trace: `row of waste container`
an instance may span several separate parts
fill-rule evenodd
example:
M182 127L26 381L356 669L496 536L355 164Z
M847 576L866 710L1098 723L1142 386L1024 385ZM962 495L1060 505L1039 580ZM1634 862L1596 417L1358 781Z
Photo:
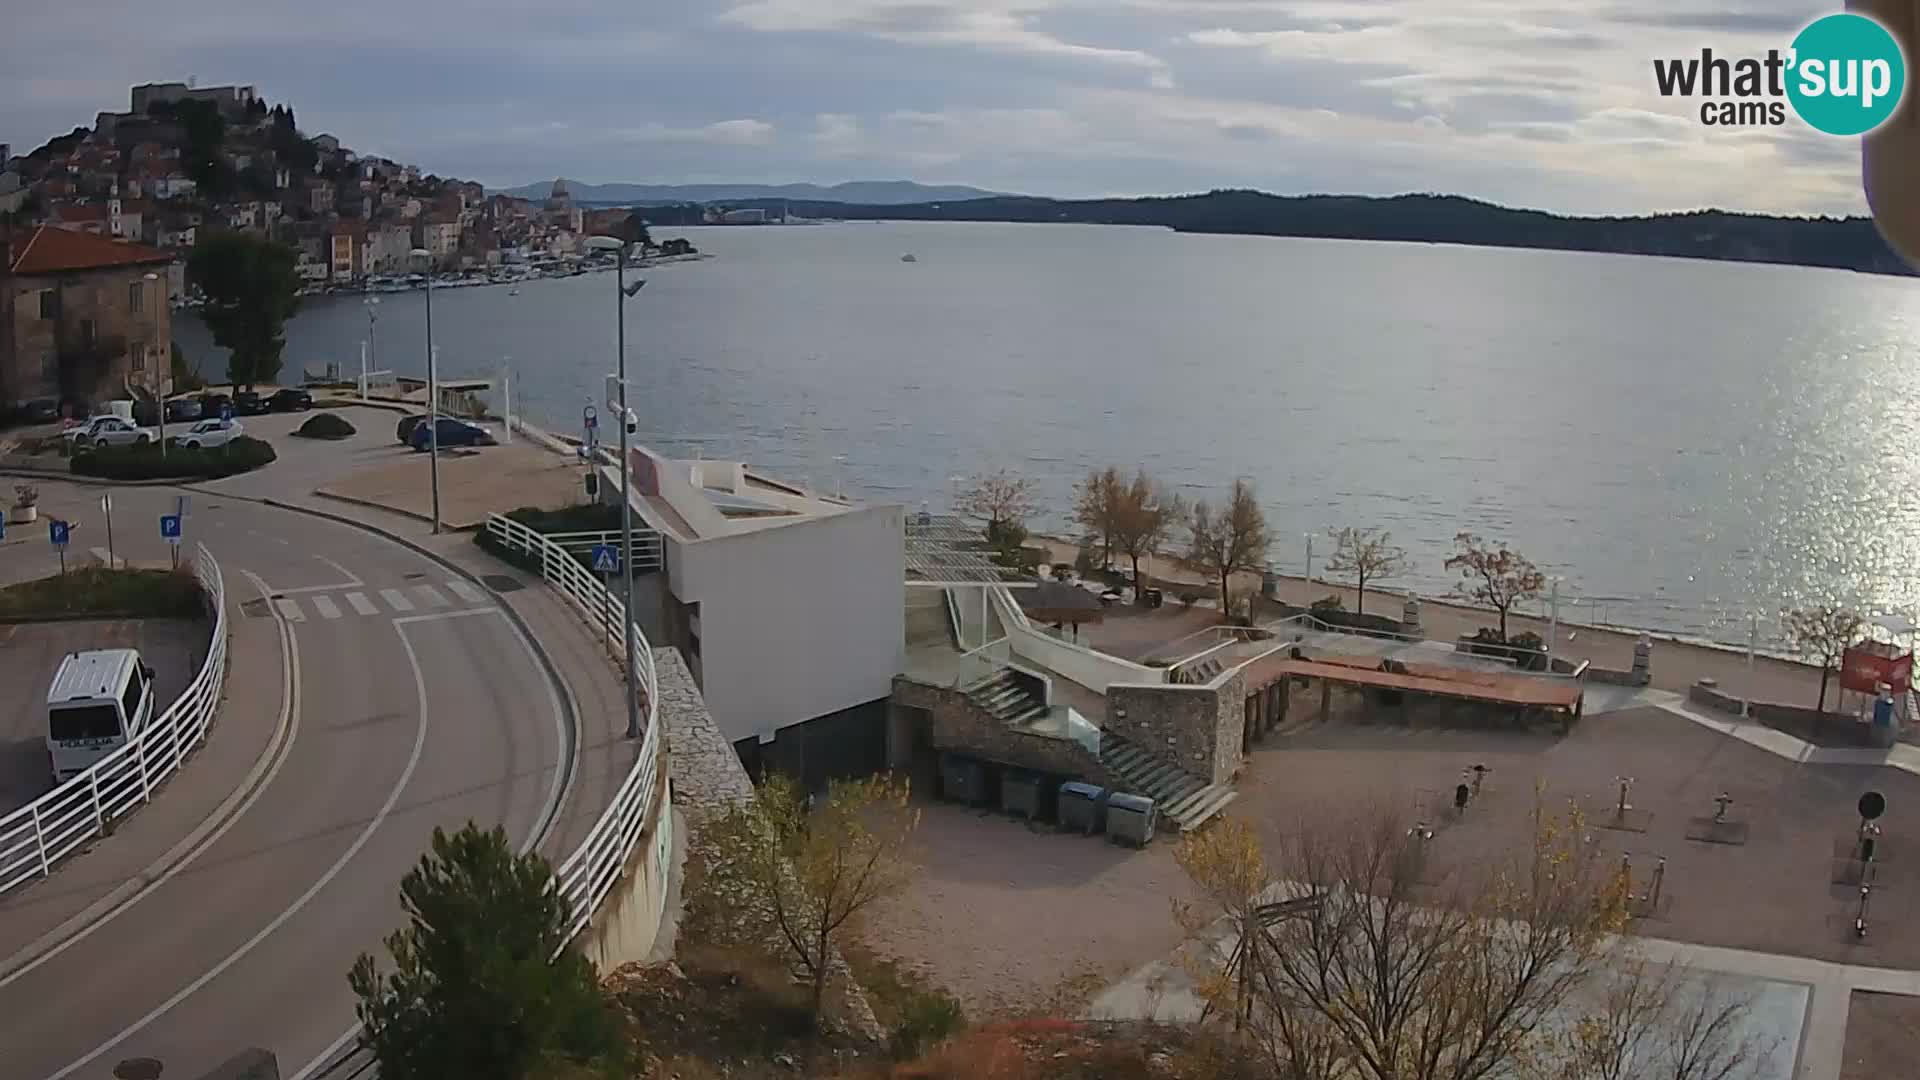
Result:
M1106 789L1094 784L1070 780L1042 772L999 765L960 754L942 753L939 766L940 796L947 800L978 807L993 807L1028 820L1055 822L1062 829L1076 830L1088 835L1105 832L1110 839L1143 847L1152 841L1157 821L1156 805L1150 797Z

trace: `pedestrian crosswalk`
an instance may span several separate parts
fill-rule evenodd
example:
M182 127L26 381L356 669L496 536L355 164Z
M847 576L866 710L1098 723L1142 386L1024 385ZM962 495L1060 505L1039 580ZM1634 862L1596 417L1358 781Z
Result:
M438 584L420 584L404 588L383 588L375 590L341 590L337 596L322 591L300 596L283 595L274 598L273 606L287 622L303 623L315 618L324 621L338 620L344 617L369 617L392 613L410 614L420 610L446 610L458 607L475 607L491 605L491 598L483 591L465 580L455 579Z

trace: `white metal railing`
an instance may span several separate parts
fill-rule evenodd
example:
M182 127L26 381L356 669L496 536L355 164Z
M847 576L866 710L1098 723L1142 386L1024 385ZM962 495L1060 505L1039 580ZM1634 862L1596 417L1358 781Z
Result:
M110 829L112 823L151 799L155 788L181 765L188 753L202 740L220 700L226 662L228 629L221 570L204 545L199 545L192 569L203 588L214 625L207 654L196 675L177 699L131 739L92 766L27 805L0 817L0 895L50 873L59 860Z
M635 682L643 692L646 727L639 758L579 846L559 865L556 876L558 890L567 898L572 916L569 940L587 926L599 904L617 884L654 808L660 743L657 679L651 646L637 624L631 628L635 638ZM503 544L538 558L544 580L569 598L597 635L613 640L625 614L622 604L571 553L544 535L500 514L490 514L485 528Z
M577 556L589 556L595 546L604 544L618 547L621 534L617 531L552 533L542 534L548 541ZM659 532L649 530L634 530L632 552L635 570L661 570L664 564L663 543Z

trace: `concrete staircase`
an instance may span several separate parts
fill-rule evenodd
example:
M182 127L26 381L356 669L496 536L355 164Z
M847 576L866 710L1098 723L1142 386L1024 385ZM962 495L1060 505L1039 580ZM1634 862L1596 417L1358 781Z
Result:
M1238 795L1230 787L1208 783L1176 766L1164 762L1124 737L1102 731L1100 761L1117 780L1123 782L1123 790L1152 797L1160 814L1184 831L1195 829L1229 805Z
M1025 685L1011 668L1002 667L989 677L966 688L967 695L972 702L1007 725L1018 726L1047 716L1050 708Z

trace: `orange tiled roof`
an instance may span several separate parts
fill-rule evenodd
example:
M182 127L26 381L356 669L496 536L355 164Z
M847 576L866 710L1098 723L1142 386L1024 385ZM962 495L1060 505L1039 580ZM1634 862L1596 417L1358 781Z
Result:
M18 246L11 270L13 274L28 275L150 264L167 264L175 260L172 253L142 245L113 240L102 236L42 225L22 244Z

